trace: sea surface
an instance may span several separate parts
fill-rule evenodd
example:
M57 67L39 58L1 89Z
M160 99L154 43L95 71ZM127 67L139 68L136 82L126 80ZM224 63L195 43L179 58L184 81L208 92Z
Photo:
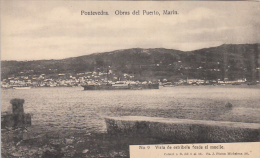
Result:
M187 86L165 87L160 87L160 89L146 90L111 90L89 91L83 91L83 87L72 87L34 88L26 90L5 89L1 89L1 112L11 112L11 107L10 100L14 98L20 98L25 100L24 107L24 112L32 114L32 125L43 127L48 130L81 130L98 133L107 131L104 119L105 116L125 116L129 115L159 117L182 118L204 120L213 120L241 122L260 123L260 89L259 85L255 86L240 85L238 86L226 85L228 86ZM233 107L226 107L226 103L231 103Z
M205 120L232 121L239 122L260 123L260 85L252 86L242 85L236 86L228 85L226 86L190 86L160 87L160 89L146 90L114 90L92 91L83 91L83 87L76 87L34 88L26 90L8 89L1 89L1 113L11 112L11 107L10 100L14 98L20 98L25 100L24 107L24 112L32 114L32 126L24 128L13 129L7 128L1 129L1 157L18 158L18 157L45 158L53 157L68 158L100 157L123 158L129 158L129 145L162 144L172 144L181 143L176 140L161 139L147 136L136 135L133 137L127 134L112 135L107 133L104 117L109 116L129 116L127 115L157 117Z

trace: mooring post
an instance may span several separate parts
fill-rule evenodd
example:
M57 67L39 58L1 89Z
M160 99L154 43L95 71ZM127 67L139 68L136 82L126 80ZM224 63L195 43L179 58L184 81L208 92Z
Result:
M24 119L24 109L23 107L24 99L19 99L15 98L15 99L10 100L10 102L12 105L13 118L14 122L14 127L24 127L25 122Z
M24 114L23 103L24 105L24 99L20 99L16 98L15 99L11 99L10 102L12 105L12 111L14 115Z
M31 116L30 114L26 114L25 115L23 106L24 102L24 99L20 99L16 98L15 99L11 99L10 102L12 105L12 113L10 114L5 114L2 116L1 117L1 126L2 128L9 127L17 128L22 127L22 128L26 126L30 126L31 124Z

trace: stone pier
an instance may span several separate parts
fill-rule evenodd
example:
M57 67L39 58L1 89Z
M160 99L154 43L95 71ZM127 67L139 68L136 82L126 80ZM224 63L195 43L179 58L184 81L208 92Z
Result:
M105 119L107 127L107 132L110 134L124 134L130 136L139 136L153 138L159 138L163 140L169 141L173 143L212 143L235 142L253 142L260 141L260 124L256 123L230 122L221 121L199 120L184 119L168 118L150 117L138 116L124 116L122 117L106 117Z
M12 105L12 113L10 114L5 114L1 116L1 126L2 128L9 127L17 128L22 127L30 126L31 124L31 116L30 114L26 114L25 115L23 106L24 102L24 99L20 99L16 98L9 101Z

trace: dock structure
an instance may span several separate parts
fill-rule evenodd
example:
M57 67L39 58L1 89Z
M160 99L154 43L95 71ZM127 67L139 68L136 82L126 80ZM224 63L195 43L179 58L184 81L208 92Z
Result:
M2 128L9 127L17 128L21 127L30 126L31 124L31 115L29 114L24 113L23 102L24 104L24 99L20 99L17 98L10 100L11 105L12 103L12 113L1 115L1 126Z
M231 122L221 121L199 120L169 118L149 117L141 116L125 116L121 117L105 117L107 128L107 132L110 134L125 134L129 136L135 136L140 135L144 137L157 138L169 141L173 143L212 143L235 142L253 142L260 141L260 124L256 123Z

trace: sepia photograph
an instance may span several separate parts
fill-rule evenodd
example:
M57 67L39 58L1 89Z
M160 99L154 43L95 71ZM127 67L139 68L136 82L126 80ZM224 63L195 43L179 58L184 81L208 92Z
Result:
M192 157L242 157L251 158L260 156L260 44L260 3L256 1L59 1L1 0L1 158L131 158Z

